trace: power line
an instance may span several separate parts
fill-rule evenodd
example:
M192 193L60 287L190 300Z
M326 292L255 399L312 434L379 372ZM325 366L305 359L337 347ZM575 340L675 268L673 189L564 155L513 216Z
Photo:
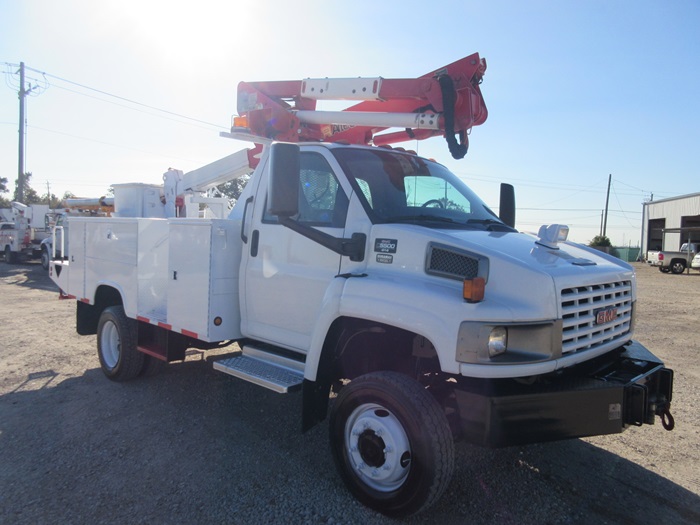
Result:
M229 130L226 127L195 118L140 102L95 88L51 74L37 70L33 68L27 67L27 69L48 77L85 89L132 104L147 108L156 111L180 118L226 130Z
M32 125L33 126L27 126L33 129L56 134L87 141L127 150L136 151L142 153L173 159L177 159L189 162L196 163L194 160L151 152L126 146L123 146L107 142L62 132Z
M63 86L53 85L53 87L72 93L106 103L134 111L179 123L188 125L203 129L210 130L210 127L215 127L218 129L228 129L221 126L207 123L207 127L188 122L183 122L174 118L171 118L151 112L123 104L114 101L106 100L102 98L77 91Z

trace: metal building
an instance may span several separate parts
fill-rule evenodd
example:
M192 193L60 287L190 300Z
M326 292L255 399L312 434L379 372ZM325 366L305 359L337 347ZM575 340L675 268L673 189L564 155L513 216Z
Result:
M686 195L654 201L644 202L643 207L642 234L642 254L646 254L650 250L666 250L673 251L678 250L683 242L700 242L700 193Z

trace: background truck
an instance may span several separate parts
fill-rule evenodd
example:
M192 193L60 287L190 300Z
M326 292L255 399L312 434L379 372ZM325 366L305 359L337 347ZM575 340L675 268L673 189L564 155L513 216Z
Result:
M647 260L648 264L659 268L660 271L666 273L670 272L674 274L680 274L690 267L693 259L700 251L700 243L694 243L683 243L679 251L649 251L647 255Z
M45 225L45 216L50 213L49 205L27 205L17 202L12 202L12 222L1 224L0 229L0 246L6 263L14 263L23 258L35 258L40 256L41 252L40 242L49 235Z
M48 271L50 261L68 257L69 250L68 241L69 217L73 216L94 217L105 217L110 216L114 208L114 199L110 197L101 197L99 198L69 198L64 200L62 208L46 214L45 219L45 228L48 234L41 242L41 264L44 269Z
M99 361L106 377L119 382L154 373L161 363L184 359L187 348L213 349L237 342L231 353L214 361L213 368L281 393L301 391L303 431L328 418L330 445L338 471L349 490L363 503L390 516L412 515L437 501L448 486L454 468L454 439L495 447L622 432L630 426L653 424L657 415L670 431L673 372L633 338L636 291L634 269L617 258L567 241L568 227L545 224L535 236L516 231L513 187L503 184L498 216L446 167L398 148L375 146L444 134L453 157L466 155L468 130L487 118L480 85L487 64L475 54L416 79L308 79L299 81L239 84L238 116L228 137L249 140L257 144L190 173L167 171L161 197L151 188L136 186L115 193L115 218L71 218L70 259L51 261L49 272L64 297L77 298L76 329L82 335L96 334ZM212 181L253 173L228 217L201 217L201 203L194 197ZM361 100L343 112L315 112L315 102L324 98Z

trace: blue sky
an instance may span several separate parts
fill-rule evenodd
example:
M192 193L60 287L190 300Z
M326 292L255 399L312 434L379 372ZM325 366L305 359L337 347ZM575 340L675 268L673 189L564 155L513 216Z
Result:
M615 245L639 246L642 201L699 192L700 130L700 2L693 0L657 1L412 1L198 1L181 8L177 2L116 0L0 0L0 58L5 84L0 86L0 174L14 183L17 175L18 107L15 67L5 65L26 62L30 82L38 87L27 103L26 170L33 173L32 186L40 193L69 191L82 196L102 196L112 182L158 182L169 166L189 171L248 145L217 137L228 126L236 107L236 85L241 81L363 76L393 78L415 77L477 51L489 63L482 89L489 111L488 121L472 131L469 154L462 161L452 161L442 138L405 145L440 161L465 180L489 204L497 208L499 182L515 184L518 206L517 227L535 232L540 224L569 223L573 240L585 243L599 233L609 173L612 177L607 233Z

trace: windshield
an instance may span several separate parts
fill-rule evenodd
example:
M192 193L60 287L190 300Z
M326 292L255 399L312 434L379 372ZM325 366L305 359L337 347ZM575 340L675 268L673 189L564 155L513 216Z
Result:
M437 228L483 229L505 231L514 231L502 222L494 212L459 179L443 166L416 156L394 150L378 149L337 148L332 151L347 175L355 183L364 206L374 223L414 223Z

